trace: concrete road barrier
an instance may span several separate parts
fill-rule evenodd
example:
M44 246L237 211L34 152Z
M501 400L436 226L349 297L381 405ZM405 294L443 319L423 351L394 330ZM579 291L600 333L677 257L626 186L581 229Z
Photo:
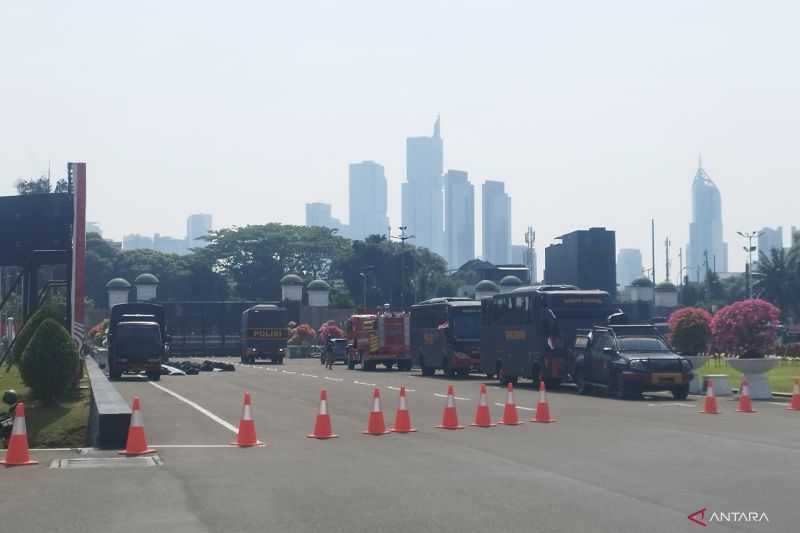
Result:
M120 449L124 448L131 416L131 408L110 381L94 359L90 355L85 361L91 389L90 409L88 429L88 446L107 449Z

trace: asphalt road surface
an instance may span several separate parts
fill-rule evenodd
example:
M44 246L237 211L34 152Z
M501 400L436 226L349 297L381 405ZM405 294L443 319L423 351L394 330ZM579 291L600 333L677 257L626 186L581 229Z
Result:
M40 466L0 470L0 531L5 532L287 532L603 532L762 531L791 532L800 530L800 413L785 411L782 403L756 402L757 414L739 414L730 399L720 399L721 416L697 414L699 398L677 403L665 395L634 401L578 396L567 389L549 392L550 408L558 423L487 428L469 428L482 379L421 378L418 371L349 371L341 365L327 371L315 360L290 360L284 365L237 366L236 372L167 377L155 384L132 378L118 385L125 398L141 397L147 436L164 464L152 467L49 469L50 461L60 458L114 456L114 452L33 451ZM408 404L417 434L364 436L373 385L380 388L387 425L391 423L400 384L408 387ZM234 438L244 390L251 391L257 435L268 447L243 449L224 446ZM325 441L308 439L318 407L319 389L327 388L334 432L342 437ZM687 515L704 507L707 522L713 513L756 512L770 522L710 522L705 529L688 520ZM432 428L440 419L449 382L455 383L459 421L468 427L457 432ZM515 391L521 418L530 419L539 393L523 382ZM493 418L500 417L506 391L487 380Z

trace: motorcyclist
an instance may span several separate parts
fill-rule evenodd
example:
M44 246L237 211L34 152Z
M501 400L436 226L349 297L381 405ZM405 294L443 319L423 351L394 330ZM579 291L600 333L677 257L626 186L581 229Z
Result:
M3 442L3 446L7 448L9 439L12 431L16 407L19 400L16 390L10 389L4 392L2 398L3 403L9 405L9 409L7 413L0 414L0 436Z

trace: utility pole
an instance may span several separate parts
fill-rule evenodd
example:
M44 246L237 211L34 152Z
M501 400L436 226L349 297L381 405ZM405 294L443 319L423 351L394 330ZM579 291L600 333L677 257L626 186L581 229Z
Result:
M653 283L655 287L656 282L655 253L655 234L654 219L651 219L651 241L652 263L652 268L651 273Z
M752 243L753 239L761 236L763 232L759 231L745 232L738 231L737 234L748 240L748 245L742 249L747 253L746 274L746 283L748 296L751 300L753 298L752 281L751 277L752 275L752 253L757 249Z
M665 240L665 275L666 273L665 279L668 283L670 280L670 248L671 242L668 236Z
M678 254L679 258L679 286L682 287L683 285L683 263L682 252L682 248L679 248Z
M534 253L535 233L532 226L529 226L525 234L525 242L527 246L527 255L526 259L529 272L529 283L532 284L538 281L534 279Z
M401 244L400 264L401 274L401 308L405 310L405 269L404 265L405 261L404 259L405 253L405 242L416 237L413 235L409 235L406 233L407 229L407 225L402 225L398 227L400 234L396 236L389 235L389 238L399 240Z

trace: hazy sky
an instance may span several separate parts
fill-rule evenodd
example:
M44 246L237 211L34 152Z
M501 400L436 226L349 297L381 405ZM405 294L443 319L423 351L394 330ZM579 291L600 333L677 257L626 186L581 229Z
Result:
M216 227L273 221L303 224L305 202L322 201L334 204L334 214L347 221L347 163L371 158L387 167L391 224L400 223L400 186L405 174L405 137L430 134L436 114L441 113L446 167L467 170L478 192L485 179L504 179L512 196L513 241L522 242L526 226L535 226L539 255L554 236L576 229L604 225L617 231L617 245L649 250L649 218L656 218L658 278L663 278L663 239L667 233L678 246L688 239L690 188L700 151L707 171L722 190L724 228L733 269L740 269L744 254L735 232L770 225L799 225L800 155L798 148L800 71L798 67L800 5L796 2L703 1L451 1L210 2L202 1L31 1L0 4L0 194L11 194L14 180L46 172L49 160L55 176L64 174L66 160L87 160L89 185L88 219L100 222L106 236L117 238L128 232L184 235L187 214L212 212Z

